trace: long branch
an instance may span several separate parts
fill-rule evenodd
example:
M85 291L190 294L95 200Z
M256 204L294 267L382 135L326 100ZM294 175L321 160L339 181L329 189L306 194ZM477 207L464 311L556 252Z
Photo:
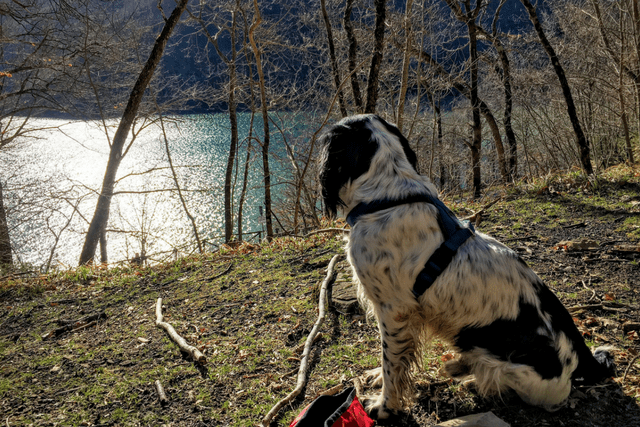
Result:
M307 382L307 373L309 366L309 357L312 345L320 327L324 320L326 313L327 297L328 289L335 277L334 268L341 255L335 255L331 260L327 269L327 274L321 286L319 300L319 312L318 317L306 341L299 368L296 388L288 395L277 403L262 420L262 426L266 427L270 425L271 421L281 408L295 399L301 393Z

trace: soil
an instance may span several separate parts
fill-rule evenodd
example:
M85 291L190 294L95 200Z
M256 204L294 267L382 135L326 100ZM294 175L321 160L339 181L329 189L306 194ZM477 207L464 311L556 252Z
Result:
M332 255L342 252L342 238L322 233L306 239L278 239L270 245L254 246L246 244L151 267L84 268L49 274L16 274L0 278L0 422L7 426L26 425L43 426L66 425L103 426L136 425L196 426L223 425L256 425L269 409L295 387L301 348L316 318L318 288ZM596 386L574 388L567 406L553 414L528 405L512 394L490 399L479 398L470 387L452 382L438 373L451 352L437 340L425 352L424 369L416 373L417 400L408 411L378 425L399 426L429 426L463 415L490 411L513 426L640 426L640 342L638 338L640 278L640 252L634 252L640 241L640 186L635 182L603 184L597 191L556 183L525 192L502 192L503 199L487 210L477 228L502 240L521 255L571 311L575 321L590 346L612 345L618 370L616 377ZM312 351L309 382L301 398L284 408L271 425L286 425L321 392L341 384L349 387L355 378L378 365L380 346L375 325L349 303L332 308ZM165 318L187 341L199 347L208 359L206 365L193 362L154 324L156 298L163 298ZM336 287L349 287L348 265L340 262ZM447 202L462 217L483 205ZM169 402L162 405L154 386L156 379L164 386ZM349 300L342 289L339 298Z

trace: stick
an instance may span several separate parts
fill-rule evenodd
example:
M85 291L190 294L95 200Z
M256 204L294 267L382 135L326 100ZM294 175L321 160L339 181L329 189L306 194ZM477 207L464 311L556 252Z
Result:
M229 272L233 266L233 263L230 263L227 269L223 272L217 275L212 277L209 279L207 280L211 281L221 277Z
M335 255L331 260L327 269L327 274L321 286L319 301L319 312L318 317L307 339L301 359L300 367L298 373L296 388L288 395L277 403L262 420L262 426L266 427L270 425L271 421L281 408L295 399L301 392L307 382L307 375L309 359L312 344L317 333L324 320L326 312L326 305L327 291L334 279L334 267L341 255Z
M589 298L587 302L591 301L596 295L596 291L592 289L591 289L585 284L584 280L582 280L582 284L584 288L592 292L592 294L590 298ZM589 281L590 283L590 280Z
M168 399L162 385L159 380L155 380L155 387L161 404L163 405L167 403L168 403Z
M463 218L463 220L467 220L471 222L475 222L477 219L479 215L480 215L486 210L498 202L502 200L502 197L498 197L498 198L490 202L483 207L481 209L470 216Z
M64 323L64 325L43 335L42 338L44 340L57 336L65 332L70 331L75 331L85 329L94 325L95 325L98 320L102 319L106 319L106 315L104 311L103 312L95 313L84 317L75 321L68 321L58 320L59 323Z
M627 310L624 308L617 308L605 306L604 304L595 304L591 305L575 306L567 308L570 313L574 313L583 310L600 310L612 312L623 312Z
M333 396L344 388L343 384L338 384L338 385L331 387L331 388L317 394L315 398L317 398L321 396Z
M155 323L158 328L164 329L171 339L179 346L180 350L190 355L192 359L199 363L204 364L206 363L206 357L195 347L188 344L185 339L180 336L170 324L163 321L162 308L162 298L158 298L156 305L156 321Z
M627 367L624 374L621 384L625 384L623 383L625 382L630 369L634 363L640 356L640 355L636 355L631 361Z
M307 238L313 235L323 233L335 233L339 232L347 234L350 233L350 229L336 228L325 228L327 229L322 229L313 231L301 237L306 238Z

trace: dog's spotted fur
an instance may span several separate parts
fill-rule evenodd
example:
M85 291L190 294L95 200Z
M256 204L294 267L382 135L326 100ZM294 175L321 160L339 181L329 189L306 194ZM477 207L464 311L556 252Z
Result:
M572 380L593 383L612 375L614 368L611 355L605 350L590 352L563 305L516 253L489 236L478 232L461 246L451 263L428 290L418 299L411 293L416 277L430 256L443 240L443 234L438 224L437 209L428 203L413 203L363 215L351 230L347 251L359 295L377 321L382 341L382 368L372 373L374 381L382 386L381 394L365 401L367 409L374 417L385 418L392 411L400 410L408 404L412 395L411 368L419 364L421 344L434 335L451 344L457 353L456 358L445 365L448 374L457 378L474 378L478 393L488 395L514 390L526 402L554 411L564 404L570 392ZM338 207L343 207L346 213L359 203L422 194L438 195L432 183L416 172L416 156L397 128L374 114L345 118L323 135L320 179L326 214L336 216Z

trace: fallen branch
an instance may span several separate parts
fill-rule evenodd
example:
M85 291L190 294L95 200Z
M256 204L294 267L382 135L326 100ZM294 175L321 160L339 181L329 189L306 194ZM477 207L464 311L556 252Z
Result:
M233 263L230 263L226 270L223 272L208 279L210 281L212 281L221 277L225 275L232 269L233 265Z
M528 236L517 237L500 240L503 242L508 242L526 240L537 239L538 237L539 236L531 235L526 235Z
M490 202L483 207L478 211L471 215L465 218L463 218L463 220L467 220L475 223L479 216L485 211L492 206L498 202L502 200L502 197L498 197L498 198Z
M67 321L59 319L58 322L59 324L63 324L63 326L49 332L42 336L43 341L44 340L58 336L65 332L70 331L75 331L85 329L92 326L96 324L98 320L107 318L105 312L99 312L84 317L75 321Z
M163 321L162 308L162 298L158 298L156 305L156 327L163 329L175 343L179 346L180 350L190 355L192 359L199 363L204 364L206 363L206 357L195 347L188 344L185 339L180 336L170 324Z
M640 355L636 355L630 362L627 367L624 374L621 384L624 384L626 380L628 374L631 368L635 362L640 356Z
M592 294L590 298L589 298L587 302L591 301L596 295L596 291L590 288L585 284L584 279L582 282L583 287L587 290L592 292Z
M327 269L327 274L321 286L319 301L319 312L318 317L306 341L299 368L296 388L288 395L277 403L262 420L262 426L266 427L270 425L271 421L281 408L295 399L301 392L307 382L307 373L309 365L309 357L311 350L312 344L318 331L324 320L326 312L328 289L333 282L335 276L334 267L341 255L335 255L331 260Z
M315 396L314 400L321 396L333 396L344 388L343 384L339 384L326 390L321 392Z
M169 400L168 399L161 383L158 379L155 382L155 386L160 402L162 405L167 404Z
M334 233L341 232L346 234L350 233L350 229L338 228L325 228L327 229L322 229L313 231L305 235L301 236L294 236L297 237L307 238L316 234L325 233Z
M603 304L593 304L591 305L586 305L569 307L567 310L571 313L575 313L581 310L600 310L612 312L623 312L627 310L624 308L620 308L610 307Z

